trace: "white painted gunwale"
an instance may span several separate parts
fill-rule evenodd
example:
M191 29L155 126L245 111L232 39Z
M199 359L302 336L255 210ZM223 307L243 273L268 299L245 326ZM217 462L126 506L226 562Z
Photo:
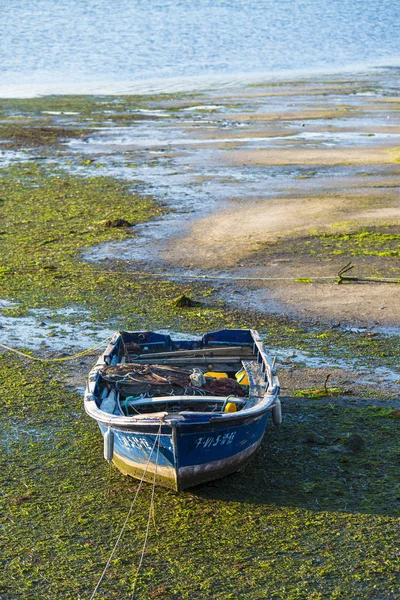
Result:
M106 359L113 350L122 333L116 332L103 354L99 358L95 366L89 374L89 378L84 397L84 407L87 414L98 422L109 427L113 426L130 429L134 431L136 426L149 425L180 423L182 425L206 424L203 416L209 416L209 423L220 421L226 422L260 415L272 408L279 397L279 380L272 366L272 360L267 354L266 350L256 330L250 330L255 344L261 355L264 365L269 384L267 392L261 400L251 407L245 408L235 413L218 413L187 411L173 416L166 412L152 413L148 415L133 415L128 417L106 413L96 406L94 389L101 370L106 364ZM187 400L188 396L175 396L174 401ZM172 401L170 396L156 398L160 401ZM222 401L220 396L210 396L210 401ZM202 420L196 421L196 416L202 417Z
M209 423L220 421L226 422L260 415L273 407L278 397L278 394L267 395L258 403L254 406L248 408L244 408L236 413L217 413L188 411L175 415L171 415L167 412L154 413L147 415L136 415L128 417L116 415L112 415L103 411L97 407L94 399L89 399L85 393L84 407L87 414L98 422L110 427L115 426L133 429L138 425L148 425L164 423L166 424L179 423L183 425L205 424L204 416L209 416ZM188 400L188 396L176 396L173 400ZM156 398L159 400L171 400L170 396ZM222 397L210 397L210 402L214 400L220 401ZM204 418L196 422L196 416Z

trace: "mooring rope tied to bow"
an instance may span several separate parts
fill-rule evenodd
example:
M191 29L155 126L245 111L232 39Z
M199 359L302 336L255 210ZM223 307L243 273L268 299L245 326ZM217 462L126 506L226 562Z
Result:
M154 500L156 481L158 462L159 457L160 441L161 423L160 426L158 437L157 451L156 458L154 475L153 480L151 497L149 509L148 519L146 529L145 537L139 562L137 568L133 586L132 596L131 600L134 600L135 596L136 585L138 580L139 572L143 562L145 551L147 544L148 539L151 520L152 515L154 516Z
M89 599L93 600L101 584L108 569L112 559L116 551L123 534L132 512L134 506L138 497L139 492L141 488L148 469L149 464L155 448L158 442L157 456L153 481L153 486L149 513L150 517L147 524L145 539L139 564L136 573L133 590L133 595L135 592L135 588L138 575L143 559L145 550L147 543L149 529L154 499L154 494L158 461L159 444L161 435L162 421L160 425L152 447L142 476L126 517L116 541L101 575Z

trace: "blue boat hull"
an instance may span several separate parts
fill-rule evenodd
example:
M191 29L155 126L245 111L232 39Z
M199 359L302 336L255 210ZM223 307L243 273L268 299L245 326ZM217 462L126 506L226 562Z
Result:
M161 430L154 426L142 427L140 431L126 428L112 428L114 440L113 462L124 473L149 482L156 481L157 484L179 491L235 472L245 465L258 448L262 440L271 411L267 411L262 414L234 419L224 423L211 421L192 423L178 422L161 426ZM103 424L99 424L103 436L108 429Z

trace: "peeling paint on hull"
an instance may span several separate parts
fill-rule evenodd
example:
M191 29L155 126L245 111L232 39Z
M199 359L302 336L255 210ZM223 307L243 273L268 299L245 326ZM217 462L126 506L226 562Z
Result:
M146 482L153 483L154 479L155 467L154 463L149 465L144 476L144 468L142 464L133 462L135 461L114 454L113 462L115 465L123 474L131 476L137 479L142 479ZM176 468L171 467L169 468L157 466L156 478L155 481L157 485L178 491Z
M263 435L260 439L245 450L227 459L214 461L210 463L206 463L202 465L194 465L190 467L183 467L178 469L178 481L179 491L203 483L229 475L243 468L249 461L260 445L262 440Z
M222 477L237 471L247 464L261 443L270 414L270 410L259 416L229 427L224 427L208 424L208 427L190 424L178 427L175 435L171 427L171 433L160 436L158 459L156 448L148 461L152 446L156 443L157 434L151 433L127 431L115 431L116 444L113 460L114 464L122 473L151 483L155 480L158 485L179 491ZM106 430L105 426L100 426L103 436Z
M122 473L153 484L155 472L155 478L156 484L176 491L180 491L203 483L229 475L241 469L246 465L257 450L261 443L262 437L260 439L245 450L227 459L215 461L208 463L178 468L169 468L157 466L157 472L154 463L150 463L143 478L144 470L143 465L121 456L114 454L113 463Z

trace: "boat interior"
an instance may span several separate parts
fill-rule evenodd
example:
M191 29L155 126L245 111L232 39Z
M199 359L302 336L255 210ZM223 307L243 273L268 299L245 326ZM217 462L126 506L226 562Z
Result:
M133 416L163 412L177 414L184 412L237 412L256 403L263 397L268 386L268 377L258 348L248 331L237 330L236 332L229 331L229 340L225 331L209 333L199 340L185 340L173 341L170 336L151 332L132 333L120 332L104 354L104 363L99 370L96 404L102 411L117 415Z

